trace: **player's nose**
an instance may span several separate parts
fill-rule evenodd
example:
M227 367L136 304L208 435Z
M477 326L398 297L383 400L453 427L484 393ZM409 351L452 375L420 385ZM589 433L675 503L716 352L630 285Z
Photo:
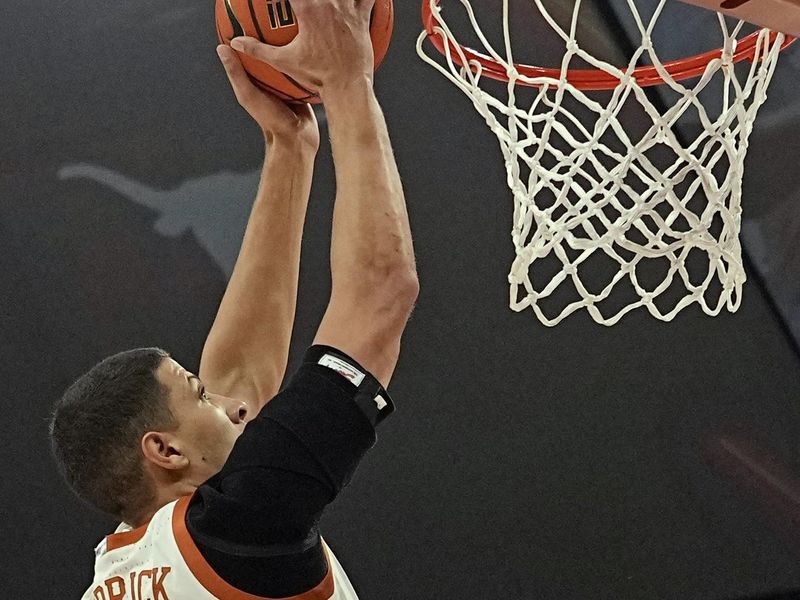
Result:
M233 423L238 425L246 422L247 414L248 414L247 405L241 401L230 401L226 409L226 412L229 418Z

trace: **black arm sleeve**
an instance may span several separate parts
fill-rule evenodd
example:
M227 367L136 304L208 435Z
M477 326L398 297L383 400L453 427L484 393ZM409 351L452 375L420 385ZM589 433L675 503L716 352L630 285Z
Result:
M264 407L257 417L247 424L222 470L198 489L187 512L186 525L200 551L218 575L239 589L258 596L283 597L301 593L316 586L326 575L327 565L317 526L323 510L351 479L360 461L376 440L375 427L395 409L391 399L375 378L344 353L326 346L312 346L305 354L302 365L282 391Z

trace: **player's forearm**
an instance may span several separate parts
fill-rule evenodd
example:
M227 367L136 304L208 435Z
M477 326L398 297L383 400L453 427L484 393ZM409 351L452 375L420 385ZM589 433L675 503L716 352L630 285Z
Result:
M415 276L414 254L403 189L391 146L385 120L369 81L364 80L336 89L328 89L323 98L328 119L336 173L337 189L331 250L331 264L334 292L342 285L351 288L361 286L367 291L387 278L398 277L404 279Z
M201 376L210 391L240 397L257 410L277 391L286 368L290 340L295 314L302 232L311 184L315 152L294 144L275 141L267 154L257 195L246 230L240 253L203 352L201 363Z

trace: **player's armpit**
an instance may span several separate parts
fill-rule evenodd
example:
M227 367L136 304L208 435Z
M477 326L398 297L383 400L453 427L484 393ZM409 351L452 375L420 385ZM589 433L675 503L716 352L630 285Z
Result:
M253 377L253 371L243 367L234 368L223 371L218 368L207 367L201 364L200 377L209 392L222 395L240 400L246 403L248 407L248 419L253 418L263 406L267 402L277 394L284 374L276 368L271 369L266 366L261 366L259 370L260 378ZM242 360L242 365L247 364Z

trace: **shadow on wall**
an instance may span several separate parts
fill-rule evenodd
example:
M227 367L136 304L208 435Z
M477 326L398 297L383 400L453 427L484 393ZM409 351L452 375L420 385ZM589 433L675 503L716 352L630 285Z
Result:
M232 232L244 232L252 203L251 198L259 182L260 170L245 174L225 172L187 181L177 188L166 190L158 190L113 170L89 164L80 163L64 166L57 172L61 180L85 179L98 183L137 204L148 208L159 214L153 228L157 234L173 238L191 232L225 274L230 278L241 244L241 236L235 236Z

